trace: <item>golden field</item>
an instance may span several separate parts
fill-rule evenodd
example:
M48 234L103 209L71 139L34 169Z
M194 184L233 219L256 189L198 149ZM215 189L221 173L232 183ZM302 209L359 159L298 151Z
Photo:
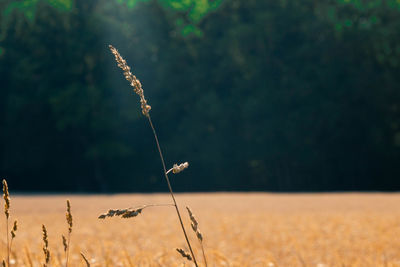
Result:
M400 194L277 194L255 193L211 193L209 194L177 194L176 197L182 213L199 262L202 263L200 247L191 229L185 206L190 206L198 219L203 236L209 266L268 266L314 266L318 267L333 266L400 266ZM71 242L70 266L86 266L80 255L82 251L90 261L92 266L193 266L183 260L174 249L178 247L185 248L185 241L175 212L174 207L151 207L143 210L142 214L132 219L110 218L101 221L96 217L110 208L124 208L156 203L171 203L170 195L165 194L99 195L49 195L31 196L11 194L10 225L14 219L18 219L19 228L13 244L12 266L41 266L44 261L41 224L45 224L48 231L51 256L51 266L61 266L65 260L61 236L67 234L67 224L65 219L66 199L70 199L74 224ZM5 258L6 249L5 228L5 217L3 213L0 224L1 238L1 258Z

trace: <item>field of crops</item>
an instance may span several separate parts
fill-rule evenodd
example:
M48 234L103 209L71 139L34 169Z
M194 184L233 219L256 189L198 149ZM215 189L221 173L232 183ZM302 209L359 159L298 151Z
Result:
M195 236L190 227L190 221L185 209L185 205L190 206L198 219L200 228L203 233L205 249L209 266L317 266L400 266L400 194L316 194L212 193L210 194L177 194L177 201L181 208L187 228L199 262L203 267L200 247ZM44 262L42 232L42 223L47 227L51 257L49 266L64 266L65 258L61 235L67 235L68 227L65 219L66 199L70 199L72 207L73 225L69 266L87 266L80 255L81 251L88 259L92 266L191 266L174 249L178 247L187 248L175 211L173 207L153 207L145 209L139 216L130 219L110 218L101 221L96 217L110 208L123 208L155 203L172 203L168 194L135 194L133 195L88 195L19 196L11 195L10 224L14 219L18 219L18 230L12 247L11 266L42 266ZM2 260L6 258L6 235L5 218L3 214L0 225L1 237L0 247Z

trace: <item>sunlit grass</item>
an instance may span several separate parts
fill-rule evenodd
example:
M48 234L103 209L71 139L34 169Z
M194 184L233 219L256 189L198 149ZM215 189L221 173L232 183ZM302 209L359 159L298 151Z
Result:
M400 266L400 194L326 194L311 195L297 194L293 195L267 194L178 194L179 199L193 208L198 216L204 238L209 266L320 266ZM15 262L20 266L30 266L28 254L35 267L44 262L42 247L42 224L46 224L51 255L51 266L65 266L65 257L61 237L66 228L65 215L65 199L70 198L74 219L74 230L71 237L70 266L86 266L80 254L82 251L93 266L181 266L184 260L174 249L186 246L175 214L170 210L174 207L155 207L145 211L139 216L131 219L111 218L107 220L98 220L96 216L108 208L149 203L162 203L168 201L170 196L166 194L138 195L96 196L11 196L11 211L14 218L18 219L19 225L18 233L13 245L11 263ZM193 232L189 234L196 252L201 254L201 249ZM1 260L6 257L6 240L0 243ZM1 232L5 232L5 220L0 223ZM185 216L184 223L189 226L191 220ZM192 266L188 263L184 266Z

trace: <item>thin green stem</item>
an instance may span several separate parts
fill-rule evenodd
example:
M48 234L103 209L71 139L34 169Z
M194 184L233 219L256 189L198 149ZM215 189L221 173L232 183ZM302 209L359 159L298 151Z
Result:
M148 120L153 132L156 143L161 160L163 168L164 173L171 196L173 200L176 211L186 240L188 246L192 256L195 266L198 267L198 265L194 254L189 240L183 223L177 203L175 199L173 191L171 186L166 167L163 155L160 146L156 132L150 117L150 114L147 114L147 116Z

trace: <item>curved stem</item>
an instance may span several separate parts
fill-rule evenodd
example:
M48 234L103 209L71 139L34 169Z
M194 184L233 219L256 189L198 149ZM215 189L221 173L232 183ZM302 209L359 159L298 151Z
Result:
M168 204L147 204L140 206L131 208L129 209L133 209L144 208L142 209L149 207L153 207L168 206L176 206L172 203Z
M176 211L180 222L181 226L183 232L188 246L192 256L195 266L198 267L198 265L194 254L189 240L185 229L183 223L177 203L175 199L173 191L168 176L168 174L163 156L159 143L157 135L149 114L147 114L147 116L148 120L153 132L162 164L164 173L170 193L173 200Z

